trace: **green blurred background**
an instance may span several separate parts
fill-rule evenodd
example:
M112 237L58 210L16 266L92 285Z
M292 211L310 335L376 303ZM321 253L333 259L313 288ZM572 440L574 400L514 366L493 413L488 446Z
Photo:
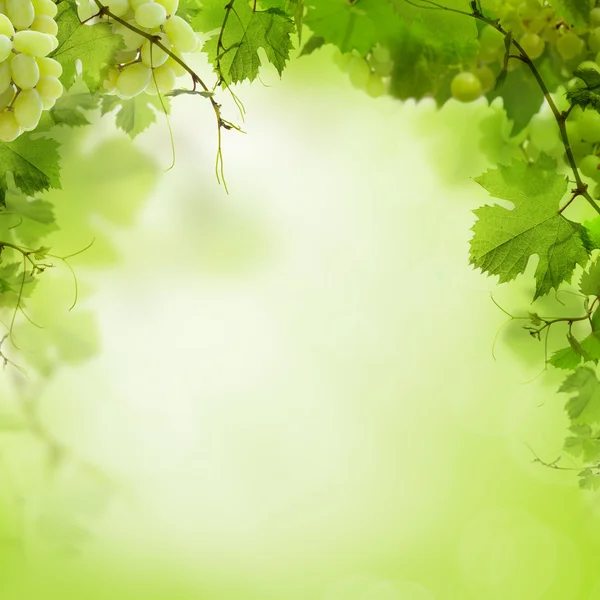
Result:
M65 342L51 348L43 345L44 330L23 329L24 348L42 368L58 352L66 366L34 390L46 429L82 460L102 470L76 475L74 466L48 475L37 439L6 438L0 447L4 541L0 555L0 600L595 600L600 598L600 505L597 497L578 491L575 472L553 470L534 463L534 453L549 463L560 454L566 423L556 372L543 373L543 347L513 323L500 331L492 358L492 341L506 317L490 302L490 290L506 309L523 315L531 296L530 275L502 288L467 266L472 210L489 199L471 179L491 165L503 119L482 103L465 106L451 102L439 113L429 102L403 104L390 98L374 100L353 88L331 62L327 49L293 61L281 81L267 68L260 83L238 89L247 110L244 135L229 131L224 142L229 195L214 180L215 127L207 107L195 98L176 99L172 120L177 155L176 168L164 173L171 161L168 131L163 119L131 145L106 119L64 145L64 192L50 193L63 231L55 233L51 244L65 254L98 238L90 251L72 260L81 284L81 303L70 314L69 272L50 273L31 311Z

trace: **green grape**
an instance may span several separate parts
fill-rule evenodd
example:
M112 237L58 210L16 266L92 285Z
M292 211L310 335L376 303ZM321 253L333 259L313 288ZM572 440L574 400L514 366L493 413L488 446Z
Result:
M141 52L141 57L142 63L149 67L158 67L165 63L168 57L168 54L154 43L148 40L142 45ZM168 36L161 32L159 35L161 42L166 48L170 49L170 44Z
M531 59L535 59L542 55L545 47L545 43L543 39L536 33L526 33L519 42L525 52Z
M569 101L566 97L566 90L563 86L559 86L556 90L551 96L558 110L561 112L568 110L571 106Z
M57 7L56 3L52 0L32 0L32 4L33 4L36 15L45 15L49 16L53 18L56 17L57 11Z
M147 39L123 25L116 25L114 31L123 37L124 45L124 50L129 51L137 51ZM130 20L127 24L137 27L136 21ZM145 31L147 34L147 30L141 29Z
M51 75L55 77L59 77L62 75L63 71L62 65L57 61L51 58L45 57L40 58L36 59L40 72L40 76L47 75Z
M11 54L13 46L12 42L6 35L0 34L0 62L6 61L6 60Z
M366 86L366 90L369 96L376 98L381 96L385 94L386 89L385 84L381 76L375 73L371 73L368 81Z
M35 87L39 79L39 68L35 58L26 54L18 54L10 61L10 69L14 83L21 89L29 89Z
M176 77L182 77L188 74L187 70L178 62L171 57L169 57L165 63L171 67L175 73Z
M588 48L594 53L598 53L600 50L600 27L596 27L590 31L588 38Z
M557 40L556 44L556 48L561 57L565 60L569 60L574 58L581 54L585 48L585 44L583 40L573 32L569 31Z
M583 175L587 177L594 178L600 177L600 173L599 169L600 165L600 157L593 154L589 154L579 161L579 168Z
M391 75L393 68L393 62L390 51L387 47L378 44L372 49L368 59L369 64L375 73L383 77Z
M170 91L175 87L176 81L175 71L168 65L163 63L163 65L153 70L153 77L145 93L152 95L156 95L159 93L166 93Z
M0 94L0 110L2 110L9 106L13 99L15 94L15 89L11 84L5 91Z
M51 36L46 34L31 30L24 30L16 32L13 39L14 49L17 51L35 57L45 57L52 51L53 47Z
M580 63L577 68L582 69L593 69L599 72L600 72L600 67L596 62L589 60L587 60Z
M138 7L135 12L135 19L141 27L150 29L158 27L164 24L167 14L165 8L160 4L153 2L146 2Z
M584 81L578 77L573 77L575 78L570 79L567 84L567 90L570 91L574 91L586 87L586 85Z
M122 17L124 15L129 11L130 7L128 0L105 0L103 3L110 11L112 13L118 17Z
M595 7L597 8L593 8L590 12L590 22L593 27L600 26L600 7Z
M43 99L47 99L56 100L62 96L64 90L62 84L58 78L51 75L42 75L39 80L35 88ZM116 88L116 81L115 86Z
M15 31L13 26L9 18L4 14L0 14L0 34L4 35L10 38L14 35Z
M457 74L452 80L451 85L451 93L454 98L462 102L470 102L480 97L482 93L482 86L480 81L475 74L466 71Z
M103 83L103 88L108 94L113 93L116 89L116 85L119 74L119 70L115 67L111 67L108 72L106 78Z
M480 33L479 42L479 56L483 62L490 62L496 60L499 54L504 51L504 37L495 28L490 25L485 25Z
M142 5L148 3L149 0L129 0L130 5L133 10L135 11ZM150 0L151 3L154 0Z
M353 56L348 66L348 71L351 84L358 89L365 89L369 80L371 72L369 65L362 57L357 56Z
M6 61L0 64L0 93L4 93L5 90L11 86L12 76L10 68L10 63Z
M532 117L530 124L530 138L532 143L539 149L545 152L549 152L557 146L560 142L559 133L559 129L555 120L552 116L544 116L537 114Z
M346 53L342 54L340 50L336 47L332 58L334 63L338 68L344 72L347 72L350 63L354 55L351 53Z
M581 134L581 140L592 143L596 143L600 142L600 114L593 110L589 109L584 111L578 123Z
M32 23L35 17L35 10L31 0L5 0L6 4L6 13L15 28L19 30L27 29Z
M165 9L168 15L174 15L177 11L179 3L179 0L155 0L157 3L162 5Z
M143 64L138 63L125 67L119 76L116 83L117 92L124 98L131 98L143 92L149 84L151 79L151 69Z
M43 104L39 92L35 89L22 90L16 98L13 104L13 109L16 120L19 126L25 130L33 130L38 124L42 114L43 108Z
M477 67L472 70L473 74L480 80L483 94L487 93L489 91L494 87L495 83L496 77L493 71L486 65L481 66Z
M34 20L31 26L31 30L51 35L56 36L58 32L58 26L55 20L51 17L47 15L37 15Z
M183 18L176 16L172 16L164 23L164 31L168 36L173 47L180 53L194 52L198 44L198 39L192 27Z
M5 142L10 142L15 140L21 132L20 128L12 111L4 110L0 115L0 141Z
M49 110L53 108L56 102L56 100L48 98L43 98L42 96L42 101L44 110Z

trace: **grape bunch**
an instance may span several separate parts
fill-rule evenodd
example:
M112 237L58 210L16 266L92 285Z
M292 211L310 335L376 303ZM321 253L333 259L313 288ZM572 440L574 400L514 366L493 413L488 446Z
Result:
M130 99L143 93L154 95L171 91L176 86L176 78L186 75L186 69L151 40L139 34L138 30L159 39L161 44L176 56L195 51L199 41L191 26L182 18L176 15L179 0L107 0L101 4L106 6L112 14L130 24L136 31L118 22L112 24L113 32L122 36L125 48L115 54L115 63L109 70L104 85L105 94L114 94L123 99ZM79 14L82 21L88 20L99 12L97 4L92 0L83 0L79 9ZM108 15L98 20L109 21ZM99 22L92 19L88 23Z
M59 79L62 73L62 67L58 62L47 56L57 48L57 25L54 19L57 12L56 4L51 0L0 0L0 142L13 142L23 131L30 131L36 128L44 110L50 110L63 92L63 87Z
M567 79L581 61L600 62L600 6L596 7L592 1L589 16L590 27L584 28L573 27L558 16L552 6L546 0L496 0L494 15L505 30L511 31L514 38L533 61L547 55ZM504 63L505 47L503 35L490 25L485 25L479 33L479 49L475 64L463 65L451 82L451 93L454 98L463 102L471 102L490 90ZM522 62L512 58L508 64L509 71L522 67Z
M356 51L343 54L336 48L333 59L335 64L343 71L347 73L353 86L367 92L373 99L386 93L390 76L393 70L393 61L389 49L380 45L376 45L365 58Z

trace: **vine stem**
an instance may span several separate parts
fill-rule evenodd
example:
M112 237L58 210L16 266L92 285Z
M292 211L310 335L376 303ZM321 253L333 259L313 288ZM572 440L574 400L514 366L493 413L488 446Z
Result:
M527 65L539 86L557 122L569 165L574 175L577 186L577 196L582 196L599 215L600 207L589 194L587 185L582 180L575 160L572 151L566 128L566 122L571 109L563 113L560 112L550 94L549 90L537 68L523 47L512 37L511 42L520 54L519 59ZM479 20L491 26L499 32L506 38L509 32L504 29L498 21L485 16L478 7L475 1L471 1L472 12L465 11L445 6L431 0L420 0L427 6L408 0L404 1L418 8L444 10Z
M183 60L162 43L159 37L148 33L122 19L110 11L110 8L102 3L101 0L93 0L98 7L99 12L96 16L105 16L111 19L148 40L151 44L155 44L159 48L182 67L191 76L194 92L198 84L201 86L210 102L217 121L218 148L217 152L216 167L217 180L223 183L226 192L229 193L224 175L222 148L222 128L231 129L237 127L232 127L231 124L223 120L221 115L220 106L215 100L211 91L198 74Z

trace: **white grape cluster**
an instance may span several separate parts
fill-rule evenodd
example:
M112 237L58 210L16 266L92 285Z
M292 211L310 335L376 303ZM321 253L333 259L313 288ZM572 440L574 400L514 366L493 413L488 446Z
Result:
M378 44L364 58L356 51L343 54L337 47L332 61L343 71L348 73L351 84L358 89L365 91L372 97L376 98L386 93L389 83L390 76L393 70L393 61L389 49Z
M62 73L62 67L58 62L47 56L57 48L57 25L54 19L57 12L56 4L51 0L0 0L0 141L7 142L14 141L23 131L30 131L36 128L44 110L49 110L63 93L63 87L59 79Z
M511 31L513 36L530 58L535 61L545 55L558 62L565 73L571 73L578 64L587 59L600 64L600 6L595 6L595 0L590 0L589 27L574 27L559 17L550 3L546 0L496 0L495 14L506 31ZM492 25L486 25L479 33L479 51L476 64L465 66L454 78L451 83L451 90L453 97L462 102L471 102L484 94L491 89L504 61L505 49L504 38ZM523 62L513 59L508 62L508 70L523 68Z
M115 58L116 64L110 68L104 87L105 93L114 94L124 99L130 99L144 92L151 95L166 93L174 89L177 77L185 76L187 71L175 60L149 39L120 23L113 22L113 31L123 37L125 48L117 52ZM182 18L176 15L179 0L106 0L103 4L113 14L137 29L158 38L163 46L178 57L185 53L194 52L197 48L199 41L191 26ZM94 0L84 0L78 12L83 21L100 12ZM104 20L111 19L107 15Z

